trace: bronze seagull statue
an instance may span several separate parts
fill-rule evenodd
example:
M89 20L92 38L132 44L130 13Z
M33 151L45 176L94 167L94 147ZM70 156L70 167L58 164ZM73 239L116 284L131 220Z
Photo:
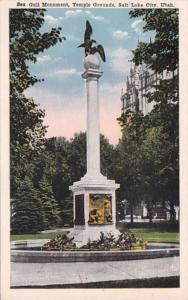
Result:
M81 47L85 48L85 56L89 56L87 55L92 54L99 53L100 56L104 63L106 60L104 49L103 46L99 44L97 45L97 42L95 40L91 39L91 36L93 32L92 28L88 20L86 22L86 28L84 36L84 43L83 43L77 47ZM92 48L93 43L96 44L96 46L93 46Z

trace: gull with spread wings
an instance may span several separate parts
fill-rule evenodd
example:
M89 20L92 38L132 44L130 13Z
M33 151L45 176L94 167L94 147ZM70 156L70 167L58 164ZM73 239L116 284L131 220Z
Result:
M95 40L91 39L91 36L93 32L92 28L88 20L86 22L86 28L84 36L84 43L83 43L77 47L81 47L85 48L85 56L89 56L87 55L92 54L99 53L100 56L104 63L106 60L105 54L103 46L99 44L97 46L97 42ZM91 46L94 44L96 44L96 46Z

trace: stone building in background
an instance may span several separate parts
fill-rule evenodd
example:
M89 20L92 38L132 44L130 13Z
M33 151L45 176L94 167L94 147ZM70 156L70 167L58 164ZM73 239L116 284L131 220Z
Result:
M124 114L129 111L134 112L141 111L145 115L149 113L154 107L155 103L154 101L150 103L147 102L146 94L155 91L155 87L159 82L161 80L165 80L172 79L177 73L173 73L168 71L164 71L160 74L156 73L150 69L143 65L136 66L135 64L132 64L130 68L129 76L127 76L125 91L122 90L121 101L121 113ZM152 207L153 215L153 220L170 220L170 206L166 203L163 205L159 202ZM149 221L149 212L147 208L146 204L143 200L140 204L133 208L134 221L141 222L145 221ZM124 208L124 217L126 221L130 221L130 217L131 211L128 201L122 200ZM175 206L176 220L179 220L179 206Z
M142 65L138 66L132 63L130 70L129 76L127 76L125 92L122 89L121 102L121 113L125 113L128 111L136 112L134 111L141 111L145 115L150 112L153 108L155 104L154 102L148 103L145 95L149 92L154 92L156 84L158 84L160 79L164 80L172 78L173 75L172 72L166 71L160 74L154 73L153 71Z

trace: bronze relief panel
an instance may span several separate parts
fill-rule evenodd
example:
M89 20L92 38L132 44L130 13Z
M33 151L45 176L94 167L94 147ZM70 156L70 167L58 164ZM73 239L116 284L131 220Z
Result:
M89 194L89 219L88 223L92 225L95 224L99 224L103 225L108 224L112 224L112 195L110 194Z

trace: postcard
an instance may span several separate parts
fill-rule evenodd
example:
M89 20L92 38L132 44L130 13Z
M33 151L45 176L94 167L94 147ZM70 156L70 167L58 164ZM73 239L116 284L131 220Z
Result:
M187 155L188 106L186 98L188 73L187 42L187 1L144 1L101 1L60 1L22 1L1 1L1 44L0 48L1 70L1 134L1 296L2 300L17 299L133 299L187 299L186 281L188 274L187 240L188 214L187 195Z

